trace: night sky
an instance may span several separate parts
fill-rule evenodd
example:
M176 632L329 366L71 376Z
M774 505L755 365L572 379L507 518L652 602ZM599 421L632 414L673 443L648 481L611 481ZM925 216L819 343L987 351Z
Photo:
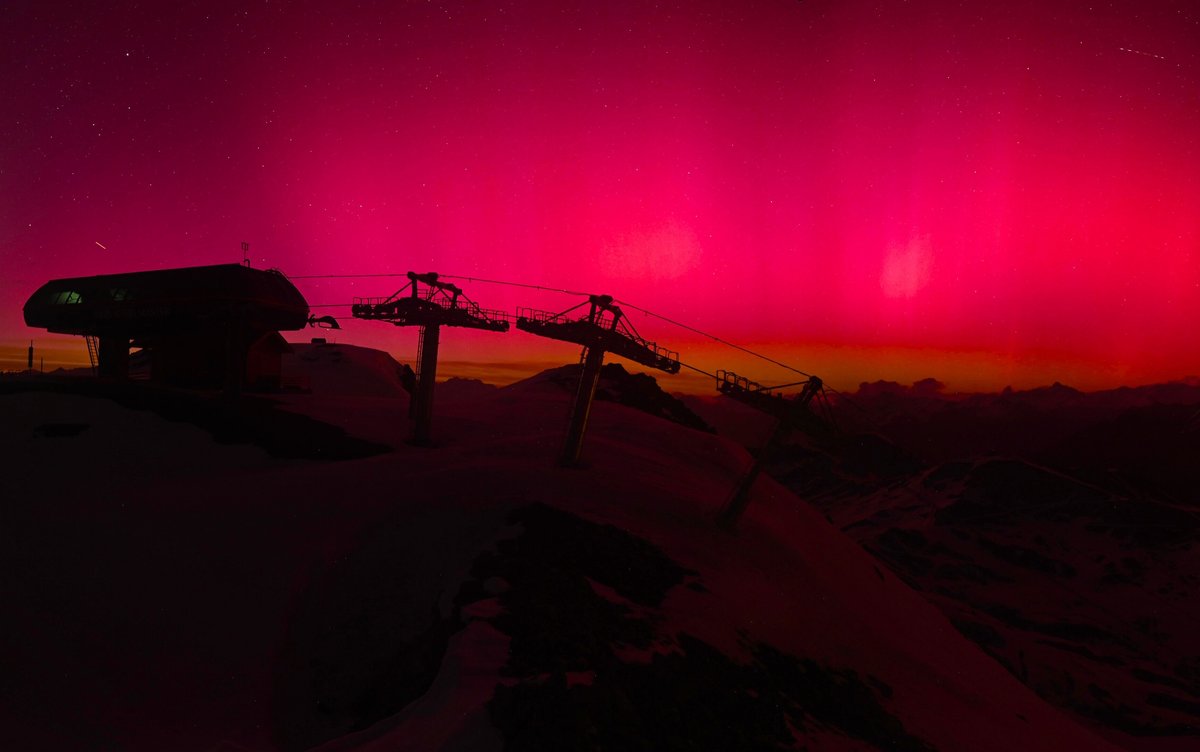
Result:
M820 2L789 0L682 2L79 3L9 0L0 7L0 339L9 358L35 337L48 359L86 357L82 342L24 328L19 308L47 278L241 260L240 242L250 242L253 264L295 275L436 271L607 293L793 363L845 388L864 380L936 377L962 390L1064 382L1089 389L1200 374L1194 327L1200 308L1200 10L1196 2ZM499 381L541 361L571 362L575 348L530 337L451 331L442 338L446 361L510 362ZM635 312L638 330L706 369L729 368L766 383L790 380L777 369ZM401 280L296 280L312 305L348 303L352 295L387 295ZM461 281L470 296L487 307L568 308L568 296ZM416 332L352 320L338 341L384 348L411 360Z

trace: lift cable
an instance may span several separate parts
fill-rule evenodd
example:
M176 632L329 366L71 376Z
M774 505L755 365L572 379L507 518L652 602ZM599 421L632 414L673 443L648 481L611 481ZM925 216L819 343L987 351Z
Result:
M331 274L309 275L287 275L288 280L307 279L341 279L364 278L397 277L403 277L407 276L407 272L403 273L382 273L360 274Z
M439 275L445 278L452 279L458 279L467 281L501 285L556 292L564 294L589 297L589 293L567 289L531 284L475 277L458 275Z
M724 339L682 323L623 300L616 300L621 305L636 310L646 315L657 318L684 329L701 335L719 343L741 351L808 378L812 378L812 375L787 364Z
M562 288L477 277L461 275L438 274L440 278L465 280L466 281L502 285L547 291L586 297L590 293ZM407 276L407 272L403 273L379 273L345 274L288 275L289 279L295 280L320 279L344 279L402 277Z
M616 303L707 338L718 343L738 350L808 378L812 378L811 374L775 359L691 326L624 300L615 300ZM547 291L576 296L590 297L589 293L570 289L463 275L440 274L441 278L452 279ZM289 277L289 279L337 279L393 277L406 276L408 273L375 273L373 274L341 274L301 275ZM347 306L351 304L324 304L309 307L315 308ZM715 375L689 365L688 368L716 379ZM841 397L845 397L827 385L826 387Z
M679 362L681 366L713 379L716 380L719 378L715 374L694 366L682 361Z

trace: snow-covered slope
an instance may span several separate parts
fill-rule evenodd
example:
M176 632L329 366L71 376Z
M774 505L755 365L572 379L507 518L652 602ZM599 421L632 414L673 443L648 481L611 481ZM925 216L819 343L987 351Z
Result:
M399 397L405 394L403 366L386 353L378 350L340 343L297 343L290 345L292 352L285 354L282 366L285 380L294 382L298 386L319 395L366 397Z
M875 418L874 426L903 441L905 449L876 434L843 435L837 443L817 445L800 435L772 456L767 469L927 597L964 633L1043 697L1127 748L1141 750L1193 749L1200 744L1200 651L1193 636L1200 621L1195 597L1200 591L1200 514L1193 495L1198 435L1187 428L1198 392L1186 383L1085 395L1062 385L1032 391L944 398L935 390L882 384L863 390L843 416ZM696 409L711 421L744 429L750 422L727 419L745 406L698 400ZM936 458L925 466L917 455Z
M554 468L571 395L552 382L534 380L437 404L433 450L393 442L393 452L342 462L273 459L256 450L188 439L185 458L169 469L152 458L185 427L88 398L10 394L0 397L5 446L24 461L3 479L4 632L0 746L13 749L413 749L782 749L1103 750L1111 747L1038 697L967 639L938 611L796 496L764 477L736 536L720 531L712 520L749 458L734 442L612 403L595 404L581 469ZM340 424L359 438L374 439L390 425L402 440L404 399L389 398L391 422L346 394ZM35 430L49 411L54 421L138 426L72 450L92 429L48 439ZM318 393L288 396L287 410L325 415L333 404Z

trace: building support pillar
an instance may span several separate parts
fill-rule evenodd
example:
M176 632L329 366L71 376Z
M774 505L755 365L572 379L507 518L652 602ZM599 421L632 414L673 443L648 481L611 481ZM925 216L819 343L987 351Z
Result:
M225 371L223 379L223 392L226 398L235 399L240 396L245 379L247 356L247 347L236 321L231 319L227 324L225 348Z
M130 340L127 336L107 335L99 336L98 359L98 373L99 377L123 380L128 378L129 372L129 350Z

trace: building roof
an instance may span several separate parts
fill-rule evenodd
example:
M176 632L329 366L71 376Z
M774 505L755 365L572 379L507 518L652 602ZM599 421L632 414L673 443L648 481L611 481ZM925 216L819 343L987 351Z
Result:
M227 328L231 322L240 328L259 332L301 329L306 325L309 313L307 301L289 280L279 271L254 269L235 264L225 264L50 280L32 295L23 308L26 325L65 334L129 336L133 340Z

